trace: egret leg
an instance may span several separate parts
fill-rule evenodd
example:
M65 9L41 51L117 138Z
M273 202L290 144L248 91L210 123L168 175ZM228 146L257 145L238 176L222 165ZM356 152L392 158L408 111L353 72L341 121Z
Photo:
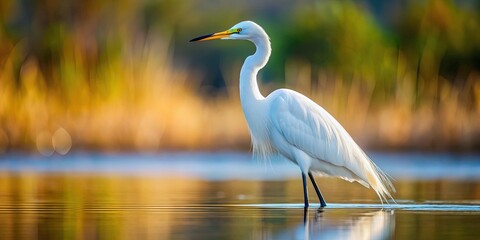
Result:
M312 174L311 173L310 171L308 174L311 181L313 185L318 197L320 202L320 206L323 207L327 206L326 205L326 203L318 187Z
M303 218L304 222L305 227L306 226L308 222L307 223L308 219L307 216L308 218L308 207L304 207L304 220Z
M305 208L308 208L309 204L308 197L308 191L307 186L306 175L302 172L303 189L304 191L304 198Z

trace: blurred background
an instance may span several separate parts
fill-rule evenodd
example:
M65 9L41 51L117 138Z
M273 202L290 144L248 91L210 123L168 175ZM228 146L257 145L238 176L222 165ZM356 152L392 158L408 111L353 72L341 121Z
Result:
M190 38L226 29L243 20L253 20L265 28L272 41L273 54L267 67L260 73L261 89L264 95L279 87L292 88L313 99L331 113L364 148L379 150L480 151L480 2L472 0L383 1L379 0L341 1L324 0L280 1L260 1L129 0L123 1L99 0L2 0L0 4L0 153L20 151L38 152L44 155L65 154L73 150L125 151L200 150L249 150L250 140L238 97L238 76L245 57L254 51L254 46L246 42L221 41L202 43L189 43Z
M369 239L479 239L480 203L480 0L265 0L228 1L224 0L0 0L0 239L7 239L168 239L306 239L309 233L313 238L343 239L363 237ZM245 58L254 52L254 45L245 41L188 42L195 37L226 29L243 20L252 20L264 27L271 39L273 51L270 61L259 77L261 91L265 95L278 88L287 87L305 94L332 114L385 172L392 176L397 192L393 195L398 204L386 205L385 212L373 190L335 178L317 179L330 208L320 209L314 191L310 188L311 209L304 213L300 169L288 161L255 162L251 159L250 138L239 100L238 87L239 72Z

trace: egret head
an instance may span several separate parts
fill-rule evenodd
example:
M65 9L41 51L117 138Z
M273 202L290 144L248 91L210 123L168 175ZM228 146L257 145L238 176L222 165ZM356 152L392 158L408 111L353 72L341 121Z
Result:
M225 31L219 32L198 37L191 40L189 42L210 40L219 39L241 39L253 41L257 39L268 39L268 37L264 30L257 24L251 21L242 21L229 29Z

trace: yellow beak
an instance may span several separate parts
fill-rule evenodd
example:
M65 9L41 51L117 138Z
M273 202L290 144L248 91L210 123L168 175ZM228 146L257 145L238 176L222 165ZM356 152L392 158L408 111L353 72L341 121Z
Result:
M219 39L227 37L232 34L236 32L237 31L231 30L227 30L225 31L219 32L202 36L195 38L190 40L190 42L201 41L205 41L210 40Z

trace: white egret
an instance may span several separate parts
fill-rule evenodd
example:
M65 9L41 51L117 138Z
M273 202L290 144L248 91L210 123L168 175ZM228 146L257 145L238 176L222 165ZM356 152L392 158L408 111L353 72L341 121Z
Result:
M252 41L256 47L255 53L247 57L240 71L240 95L242 107L250 132L254 153L265 158L277 153L288 159L299 166L302 174L305 207L309 207L306 175L308 175L318 196L322 207L327 205L314 179L312 172L322 176L335 176L351 182L356 181L368 188L372 187L382 202L393 199L389 191L394 189L387 176L377 167L351 137L338 121L319 105L300 93L287 89L279 89L265 97L260 93L256 77L258 72L266 65L271 53L271 47L269 38L263 28L251 21L243 21L224 31L195 38L189 41L201 41L217 39L236 39Z

